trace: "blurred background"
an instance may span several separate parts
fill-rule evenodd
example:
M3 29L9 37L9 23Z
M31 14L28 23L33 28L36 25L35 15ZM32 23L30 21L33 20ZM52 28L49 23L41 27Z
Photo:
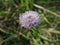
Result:
M60 0L0 0L0 45L60 45ZM27 11L30 10L38 12L40 14L41 18L40 24L36 27L35 27L32 29L28 29L24 28L19 25L19 15L20 15L26 11Z

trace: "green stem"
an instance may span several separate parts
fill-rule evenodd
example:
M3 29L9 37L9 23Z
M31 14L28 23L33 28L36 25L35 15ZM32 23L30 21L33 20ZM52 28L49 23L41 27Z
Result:
M25 0L26 10L29 10L29 0Z
M21 4L23 7L24 3L24 0L21 0Z

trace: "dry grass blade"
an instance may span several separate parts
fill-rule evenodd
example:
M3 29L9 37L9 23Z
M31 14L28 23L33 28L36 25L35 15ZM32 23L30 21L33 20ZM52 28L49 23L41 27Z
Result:
M57 14L47 9L46 9L43 7L39 5L35 4L33 4L34 6L43 10L52 14L53 15L54 15L60 18L60 15Z
M60 31L54 30L49 30L51 29L47 30L52 33L59 34L60 34Z
M44 14L42 14L44 20L52 27L51 23L50 23L46 17L45 18Z
M7 32L0 28L0 31L5 33L9 33Z
M35 44L33 45L39 45L39 44L33 37L32 39Z

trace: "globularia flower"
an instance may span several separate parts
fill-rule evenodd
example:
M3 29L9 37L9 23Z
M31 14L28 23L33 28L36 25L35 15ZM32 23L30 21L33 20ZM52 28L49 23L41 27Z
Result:
M34 11L26 11L26 12L21 15L20 15L19 19L19 23L20 23L22 27L26 28L30 28L29 29L33 27L38 25L40 21L40 17L38 13Z

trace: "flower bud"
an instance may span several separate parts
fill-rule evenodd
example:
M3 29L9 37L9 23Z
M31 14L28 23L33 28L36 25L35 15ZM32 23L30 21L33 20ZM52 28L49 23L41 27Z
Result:
M40 22L40 17L38 13L34 11L26 11L26 12L21 15L20 14L19 21L19 22L22 27L30 29L31 28L38 25Z

